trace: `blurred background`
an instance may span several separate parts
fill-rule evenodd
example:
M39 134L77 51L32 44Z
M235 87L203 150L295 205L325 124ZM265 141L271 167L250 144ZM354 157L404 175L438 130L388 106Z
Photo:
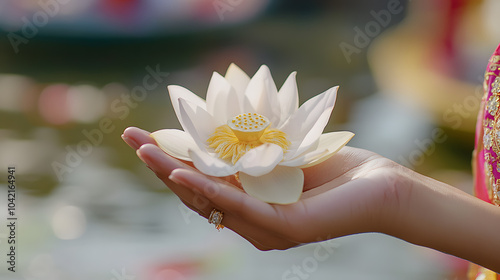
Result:
M279 89L289 73L296 70L301 103L335 85L341 85L336 106L326 131L349 130L357 133L350 145L372 150L425 174L472 192L471 162L475 120L482 94L482 79L488 58L500 40L499 21L500 2L493 0L286 1L282 0L88 0L8 0L0 2L0 165L6 177L8 165L16 168L17 259L15 273L7 271L7 181L0 182L0 279L54 280L99 279L113 280L220 279L463 279L467 266L465 261L379 234L364 234L282 251L260 252L228 229L218 232L202 218L188 210L142 163L120 137L126 127L137 126L150 131L180 127L172 109L165 86L172 84L181 85L204 97L212 71L223 74L232 61L252 76L261 64L269 65ZM319 259L314 253L319 247L327 257Z

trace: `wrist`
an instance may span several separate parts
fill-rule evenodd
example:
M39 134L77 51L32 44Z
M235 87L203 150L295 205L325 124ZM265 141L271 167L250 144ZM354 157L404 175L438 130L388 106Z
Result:
M428 227L432 227L434 222L434 215L439 214L438 206L439 202L436 193L441 187L441 182L435 181L416 172L407 168L401 166L397 171L397 180L394 181L394 188L391 201L386 208L387 214L384 223L385 227L383 232L390 235L418 245L422 245L428 243L424 240L429 234L422 235L422 231L426 231Z
M500 230L500 209L451 186L405 168L401 173L397 184L398 196L393 210L398 211L388 216L392 221L387 221L388 225L384 228L386 233L414 244L431 248L466 259L488 268L498 271L500 267L497 262L500 245L497 241Z
M407 225L411 223L409 220L412 216L412 211L417 211L419 202L417 200L420 196L416 196L415 193L424 191L420 185L420 179L418 175L423 176L409 169L392 161L392 166L389 166L384 175L385 184L383 194L383 198L379 203L380 214L377 223L376 230L381 233L387 234L392 236L406 240L407 234Z

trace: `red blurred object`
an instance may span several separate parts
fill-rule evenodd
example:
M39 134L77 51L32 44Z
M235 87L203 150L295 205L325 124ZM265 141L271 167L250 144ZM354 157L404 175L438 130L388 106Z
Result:
M140 4L138 0L103 0L102 3L102 11L108 16L112 19L121 24L128 25L126 24L131 23L134 21L132 20L135 16L135 12L139 8L139 4Z
M180 261L161 264L157 265L147 272L145 279L152 280L180 280L199 279L202 263L195 261Z
M457 36L459 29L459 25L463 18L465 10L471 1L472 0L441 0L434 3L435 8L439 10L442 17L440 31L441 35L437 36L438 40L436 43L436 53L433 59L436 65L435 65L441 72L454 77L462 75L459 65L460 62L456 60L459 47L457 44Z
M69 87L68 85L60 84L57 84L46 87L41 93L38 102L38 106L40 114L45 121L53 125L64 125L71 121L70 113L68 109L67 95Z

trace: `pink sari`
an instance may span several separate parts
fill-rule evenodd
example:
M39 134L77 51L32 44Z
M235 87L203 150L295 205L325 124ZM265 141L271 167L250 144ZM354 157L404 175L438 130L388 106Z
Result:
M500 44L490 59L485 73L484 82L484 96L483 96L476 126L475 149L473 156L473 170L475 178L475 183L474 190L477 197L487 202L500 206L500 75ZM469 279L498 280L500 276L488 270L476 266L472 266L469 275Z

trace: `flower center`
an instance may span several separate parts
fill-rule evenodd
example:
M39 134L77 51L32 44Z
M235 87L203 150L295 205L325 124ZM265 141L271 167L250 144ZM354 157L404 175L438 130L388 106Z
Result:
M235 135L240 141L247 142L258 141L266 129L270 124L269 120L265 117L259 114L253 113L247 113L245 114L241 114L233 118L227 122L228 125Z
M277 129L268 128L271 124L268 118L256 113L245 113L234 117L227 122L227 125L218 126L212 136L207 140L209 147L215 151L221 159L229 160L234 164L248 151L265 143L275 144L279 146L286 152L291 144L287 139L285 133Z

